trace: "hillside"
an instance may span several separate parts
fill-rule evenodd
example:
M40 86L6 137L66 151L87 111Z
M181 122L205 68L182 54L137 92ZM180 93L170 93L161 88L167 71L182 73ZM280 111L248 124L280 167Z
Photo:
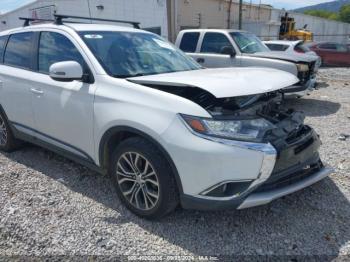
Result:
M350 4L350 0L336 0L338 1L333 1L325 3L309 6L297 9L294 10L294 11L303 13L304 12L308 10L323 10L331 12L338 12L342 6L346 4Z

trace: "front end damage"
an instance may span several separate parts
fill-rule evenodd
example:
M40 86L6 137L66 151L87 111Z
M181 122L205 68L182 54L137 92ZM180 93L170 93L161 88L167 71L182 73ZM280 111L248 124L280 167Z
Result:
M284 108L283 103L283 95L279 90L260 94L226 98L218 98L207 91L193 86L160 85L147 83L146 86L166 92L188 99L201 106L211 115L210 119L198 118L194 116L180 115L184 122L195 135L208 140L231 146L243 147L250 150L263 152L264 156L258 179L224 180L212 185L196 195L184 195L181 199L183 208L206 210L234 208L242 209L268 203L277 198L289 194L313 184L319 181L331 173L332 169L324 167L318 152L321 143L320 138L312 128L304 123L305 115L301 112ZM256 134L247 141L243 138L224 136L219 132L209 132L205 130L222 122L243 121L252 121L257 120L267 122L257 134L248 128L244 131L244 135ZM233 127L229 126L226 131Z
M318 152L321 142L317 133L309 126L304 123L305 116L303 112L296 111L284 108L281 95L277 92L274 92L265 94L253 96L224 99L208 102L208 100L201 100L201 104L210 112L214 119L239 119L262 118L272 123L271 128L264 131L264 135L256 143L271 144L276 151L276 157L273 169L269 177L261 183L253 185L254 181L249 184L245 181L235 185L220 186L223 191L230 187L232 193L238 196L245 195L246 192L242 191L242 187L250 193L259 193L270 192L284 187L288 187L313 177L316 173L329 174L331 170L327 169L326 172ZM207 196L220 196L219 187L214 190L205 192ZM229 196L226 194L220 194L223 196ZM254 206L250 202L249 207ZM233 187L237 190L232 190ZM244 209L244 206L239 207Z

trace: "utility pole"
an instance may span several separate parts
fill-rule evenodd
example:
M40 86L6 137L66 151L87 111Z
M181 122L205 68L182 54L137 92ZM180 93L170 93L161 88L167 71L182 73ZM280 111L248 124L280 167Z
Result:
M233 0L230 0L228 10L228 16L227 25L227 29L231 29L231 11Z
M242 20L243 6L243 0L240 0L239 5L239 30L243 29L242 28Z

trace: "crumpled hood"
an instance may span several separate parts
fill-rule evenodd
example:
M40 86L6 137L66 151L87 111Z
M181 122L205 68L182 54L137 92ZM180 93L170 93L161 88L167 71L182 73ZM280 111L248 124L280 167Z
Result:
M152 85L173 86L196 87L205 90L218 98L234 97L258 94L275 91L287 87L291 86L299 82L299 79L295 76L286 72L274 69L266 68L247 67L245 68L232 68L206 69L153 75L128 78L127 80L131 82L143 85Z
M270 51L266 52L259 52L252 54L244 54L246 55L255 57L268 58L281 60L291 62L297 63L301 62L308 63L313 62L317 60L317 57L311 55L303 54L289 54L285 52L273 51Z

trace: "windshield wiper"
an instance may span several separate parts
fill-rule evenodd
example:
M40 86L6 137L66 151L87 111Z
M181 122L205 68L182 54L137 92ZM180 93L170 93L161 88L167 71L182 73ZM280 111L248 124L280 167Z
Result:
M112 74L113 77L120 78L128 78L133 77L144 76L147 74L141 73L136 73L138 74L123 75Z

